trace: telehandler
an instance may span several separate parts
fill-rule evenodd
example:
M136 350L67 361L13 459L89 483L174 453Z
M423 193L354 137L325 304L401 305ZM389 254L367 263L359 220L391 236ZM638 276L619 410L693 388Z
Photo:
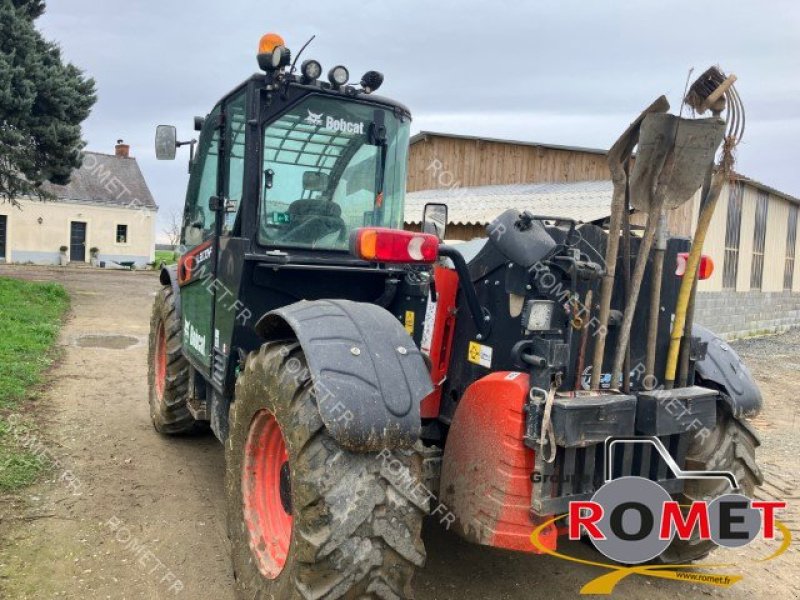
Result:
M411 114L403 104L375 94L384 76L369 70L355 86L345 66L333 66L323 80L321 63L309 58L298 67L280 35L266 34L259 43L259 71L222 98L205 117L195 119L198 141L180 142L172 125L157 128L157 158L174 160L178 146L192 145L179 264L162 269L152 314L149 350L149 405L155 430L171 436L211 429L225 447L228 526L237 593L242 598L410 598L412 574L426 561L420 527L428 514L473 543L534 553L530 537L537 524L566 512L570 501L590 498L603 481L603 443L611 436L656 436L680 467L732 471L744 493L751 494L762 479L753 457L759 440L744 418L760 411L761 394L734 352L711 332L696 325L688 333L688 372L669 389L661 386L681 279L674 272L691 248L689 239L664 237L653 252L639 253L649 236L628 234L620 242L628 249L608 261L614 222L585 222L509 209L488 226L485 238L457 244L444 243L447 206L426 205L422 231L402 230ZM677 479L657 453L639 445L616 455L614 474L649 477L685 503L730 491L722 483ZM642 117L625 138L621 155L627 174L637 139L640 147L625 192L647 179L646 129L662 126ZM675 540L659 560L684 563L707 555L710 541ZM719 114L714 114L712 132L693 155L706 173L721 138ZM631 282L621 277L624 262L642 255L645 265L637 300L631 304ZM613 377L614 354L626 342L625 374ZM662 164L680 165L680 135L672 136L675 147ZM554 527L541 538L554 549L562 532ZM661 278L650 277L658 250L664 256ZM632 310L630 343L624 341L625 314ZM651 320L650 298L657 288L658 300ZM701 177L690 191L709 188ZM591 362L599 343L603 346L599 362Z

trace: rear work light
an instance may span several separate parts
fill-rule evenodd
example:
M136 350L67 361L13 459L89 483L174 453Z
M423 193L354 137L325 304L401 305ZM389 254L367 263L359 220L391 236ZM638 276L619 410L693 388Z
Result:
M710 278L714 271L714 263L711 257L706 255L701 255L701 256L698 268L698 280L706 280ZM676 275L682 278L685 273L689 253L679 253L677 256L677 264Z
M394 263L432 263L436 261L438 254L439 241L436 235L384 228L367 227L358 229L351 234L350 245L351 254L364 260L377 262Z

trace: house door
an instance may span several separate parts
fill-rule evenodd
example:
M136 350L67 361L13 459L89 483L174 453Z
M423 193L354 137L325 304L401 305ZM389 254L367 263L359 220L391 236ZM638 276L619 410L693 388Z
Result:
M5 260L6 256L7 222L7 215L0 215L0 260Z
M85 222L71 222L70 247L70 261L75 262L85 262L86 252L86 230L87 226Z

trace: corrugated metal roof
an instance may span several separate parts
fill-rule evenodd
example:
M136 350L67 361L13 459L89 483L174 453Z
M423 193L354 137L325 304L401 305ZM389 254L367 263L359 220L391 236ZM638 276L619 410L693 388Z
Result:
M421 223L425 203L431 202L446 203L449 209L448 220L454 224L487 224L507 209L527 210L537 215L569 218L586 223L609 217L613 190L611 180L566 183L518 184L424 190L407 194L405 208L405 223Z
M739 173L734 173L734 177L739 181L752 186L761 191L772 194L795 204L800 204L800 199L789 194L776 189L768 185L762 183L756 180Z
M559 150L589 153L593 154L606 155L607 151L602 149L547 143L534 142L466 135L428 131L424 130L414 135L410 139L410 145L424 140L428 137L440 137L458 139L471 140L494 143L538 147Z
M113 155L86 151L82 167L73 172L70 183L64 186L53 185L48 183L43 186L45 190L55 195L57 199L66 202L136 208L147 208L157 210L157 206L153 198L137 162L134 158L124 158Z

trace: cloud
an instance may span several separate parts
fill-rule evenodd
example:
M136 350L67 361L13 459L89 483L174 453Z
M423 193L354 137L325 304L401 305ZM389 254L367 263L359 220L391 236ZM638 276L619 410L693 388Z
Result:
M380 92L406 103L415 115L414 128L575 145L607 147L645 105L663 92L678 107L690 66L698 71L717 63L739 75L738 88L747 108L747 134L739 153L739 171L800 197L800 144L800 79L800 5L791 1L701 2L682 0L669 3L564 1L558 2L460 1L386 3L377 0L295 1L273 12L266 3L232 0L222 3L199 0L190 5L149 0L131 3L72 0L68 3L51 2L40 24L48 37L61 43L65 56L97 79L100 99L85 128L90 149L109 152L118 137L130 142L162 211L162 225L169 209L181 210L185 191L187 155L173 163L155 162L151 145L156 124L175 123L184 139L192 135L192 116L206 114L220 97L256 70L255 51L259 37L269 29L280 32L295 51L314 33L318 36L306 52L329 68L335 64L347 64L354 78L372 67L386 73L386 82Z

